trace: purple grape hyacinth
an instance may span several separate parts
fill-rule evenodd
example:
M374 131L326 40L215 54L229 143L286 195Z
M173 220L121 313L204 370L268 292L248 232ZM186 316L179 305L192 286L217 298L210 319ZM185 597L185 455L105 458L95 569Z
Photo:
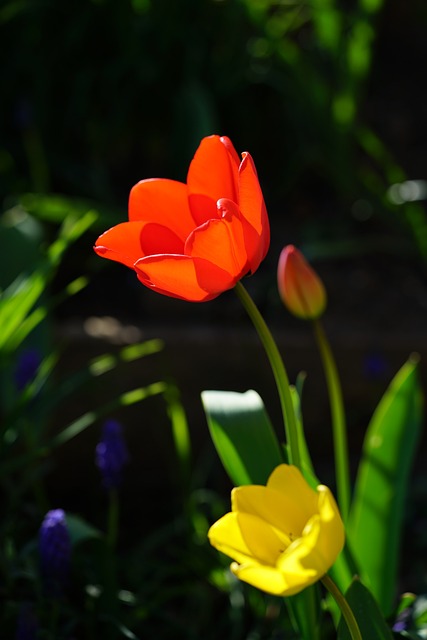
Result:
M14 373L14 379L17 390L22 391L28 384L34 380L41 362L41 356L39 351L34 348L23 350L18 359Z
M118 488L121 482L123 466L129 461L129 455L127 447L123 437L121 424L115 420L110 419L103 424L102 437L96 447L95 456L96 465L101 472L104 486L109 490Z
M54 595L60 595L63 591L67 582L70 568L71 550L71 543L70 536L65 517L65 512L61 509L55 509L47 512L39 530L39 547L40 565L42 578L46 591Z

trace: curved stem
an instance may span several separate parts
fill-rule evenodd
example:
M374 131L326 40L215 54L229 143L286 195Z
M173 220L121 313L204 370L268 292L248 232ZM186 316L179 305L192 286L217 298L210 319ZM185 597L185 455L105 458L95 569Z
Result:
M347 520L350 506L351 491L350 486L349 461L345 412L340 381L335 361L328 341L319 320L314 320L313 326L325 373L330 401L332 424L334 447L335 468L336 476L338 501L344 524Z
M345 620L351 636L352 640L362 640L362 636L357 622L353 612L348 602L335 583L327 574L321 580L323 584L332 596L336 602Z
M280 400L283 416L287 442L289 446L290 458L289 462L300 468L300 459L297 432L296 421L291 393L289 387L289 379L282 359L276 344L271 333L258 309L249 294L239 281L235 287L236 293L245 308L255 327L265 350L271 366L275 380Z

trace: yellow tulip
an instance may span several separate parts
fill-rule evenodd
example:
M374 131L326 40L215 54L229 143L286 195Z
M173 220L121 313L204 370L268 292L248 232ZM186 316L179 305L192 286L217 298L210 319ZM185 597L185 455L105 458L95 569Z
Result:
M322 578L333 564L344 545L344 527L333 495L325 485L318 485L316 491L310 487L297 467L283 464L276 467L265 486L251 485L235 488L232 492L232 511L213 524L208 533L210 544L233 559L231 570L240 579L270 594L285 596L293 595Z

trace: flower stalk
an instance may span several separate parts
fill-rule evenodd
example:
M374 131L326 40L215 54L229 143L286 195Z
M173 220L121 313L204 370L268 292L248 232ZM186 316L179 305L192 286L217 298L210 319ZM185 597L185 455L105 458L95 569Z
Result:
M298 441L296 421L291 394L289 386L289 380L284 363L272 335L261 314L247 291L240 281L235 285L235 291L248 314L258 334L263 345L271 366L275 380L280 400L284 422L286 437L289 448L290 463L300 468L301 466Z
M348 602L335 583L327 573L321 580L326 589L327 589L334 599L338 606L346 623L351 636L352 640L363 640L359 627L353 612Z
M118 490L115 488L111 488L109 491L108 523L107 528L107 544L110 549L112 553L114 553L117 541L119 528L119 503Z
M330 401L334 450L335 466L337 485L337 494L338 502L344 523L346 522L349 514L351 494L350 485L349 460L345 412L341 386L339 377L335 361L331 348L321 324L319 320L313 320L313 326L315 335L324 368Z

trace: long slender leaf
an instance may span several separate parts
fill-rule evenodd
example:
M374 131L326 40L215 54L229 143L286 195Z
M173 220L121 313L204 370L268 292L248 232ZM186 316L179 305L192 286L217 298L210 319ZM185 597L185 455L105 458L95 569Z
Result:
M385 615L391 614L398 569L398 560L403 518L407 495L410 470L420 435L422 423L422 397L418 375L418 358L414 356L409 359L396 375L377 408L366 433L362 457L356 481L355 494L349 520L348 535L355 558L360 568L363 581L368 585Z
M92 359L84 368L60 381L56 382L54 393L46 393L39 397L40 406L44 412L52 411L57 406L66 398L92 381L94 377L102 376L113 370L122 363L135 361L146 356L157 353L163 349L164 343L159 339L151 339L146 341L124 347L116 354L106 353ZM24 393L19 396L17 403L4 418L0 427L0 434L14 424L26 404L39 394L41 389L47 382L58 359L57 355L48 357L41 365L34 381Z
M18 348L23 341L48 315L50 311L69 296L74 295L86 287L89 283L89 279L81 276L68 284L59 295L54 297L45 304L38 306L28 315L27 315L9 338L7 347L9 352L11 352Z
M170 383L165 391L164 395L167 406L167 411L171 422L172 434L177 455L179 462L183 485L186 489L191 475L191 439L186 414L180 398L179 390L175 385Z
M16 471L29 464L33 460L47 457L55 447L61 446L81 433L100 419L110 414L117 409L124 406L129 406L156 395L164 394L167 388L167 383L160 381L151 384L145 387L140 387L124 393L115 398L101 407L85 413L74 420L48 442L38 448L26 453L5 459L1 462L0 469L0 478L6 476L10 473Z
M20 277L15 281L0 295L0 349L11 351L17 348L16 332L20 330L22 340L26 334L21 327L41 297L59 264L63 254L70 244L76 241L96 220L97 215L94 211L89 211L78 220L71 218L66 219L60 230L57 238L48 248L44 259L28 277ZM29 322L29 328L43 318L43 312L36 311L40 316Z

